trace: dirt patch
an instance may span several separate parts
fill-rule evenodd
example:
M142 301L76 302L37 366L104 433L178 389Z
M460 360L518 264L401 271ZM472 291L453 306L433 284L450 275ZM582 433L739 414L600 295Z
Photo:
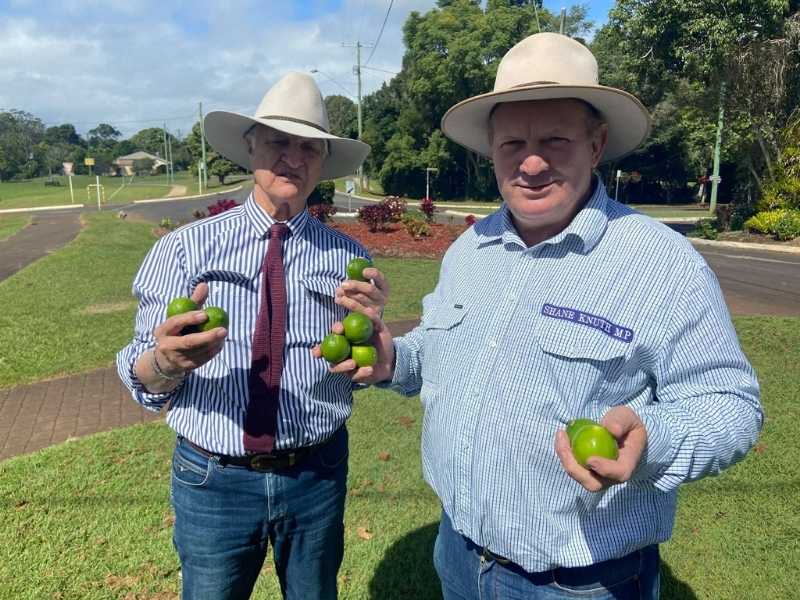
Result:
M187 195L187 186L181 185L172 185L167 197L172 197L183 196Z
M718 241L728 241L746 243L754 243L772 245L780 247L800 248L800 237L794 239L789 241L780 241L775 239L770 235L758 233L741 231L730 231L726 232L719 232Z
M106 314L125 311L136 307L137 303L134 301L128 301L124 302L119 302L115 303L91 305L85 308L81 312L81 314L89 315L100 314Z

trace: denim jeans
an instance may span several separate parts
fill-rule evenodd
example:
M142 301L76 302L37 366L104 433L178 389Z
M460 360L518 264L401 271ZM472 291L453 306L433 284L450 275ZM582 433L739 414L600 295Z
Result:
M337 593L337 575L343 556L343 519L346 490L348 439L346 428L341 428L327 444L299 464L277 472L258 472L236 466L222 466L218 459L205 457L180 438L173 455L171 495L175 516L173 541L181 562L182 600L240 600L249 598L266 556L268 545L272 546L276 569L284 597L290 600L336 599Z
M657 600L659 595L659 554L657 545L649 546L622 559L598 563L585 567L561 568L543 573L526 573L514 565L505 565L483 556L483 550L453 529L449 517L443 512L434 551L434 565L441 581L444 600L548 600L571 599L614 600Z

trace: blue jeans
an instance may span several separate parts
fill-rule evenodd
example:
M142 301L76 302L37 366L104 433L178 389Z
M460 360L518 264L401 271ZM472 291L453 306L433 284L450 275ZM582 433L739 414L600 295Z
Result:
M336 599L337 593L337 575L343 556L343 521L347 474L348 438L346 428L341 428L331 441L298 465L276 472L256 472L243 467L221 465L218 459L205 457L179 437L173 456L171 498L175 513L174 544L181 562L183 600L240 600L249 598L271 543L277 572L284 597L290 600Z
M444 600L550 600L579 598L597 600L657 600L659 595L659 554L657 545L649 546L620 559L577 568L561 568L542 573L526 573L514 564L503 564L491 558L485 558L482 549L454 530L448 516L443 512L434 551L434 565L441 581Z

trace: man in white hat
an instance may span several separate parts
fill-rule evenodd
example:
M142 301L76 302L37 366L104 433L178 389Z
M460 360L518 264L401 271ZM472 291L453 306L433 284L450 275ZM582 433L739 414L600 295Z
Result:
M609 198L594 167L632 152L649 134L649 114L637 99L623 91L598 85L597 63L589 50L569 37L544 32L527 38L512 48L499 64L494 91L463 101L446 112L441 128L453 141L492 159L504 205L464 233L445 254L436 291L425 298L421 325L406 336L392 340L387 329L381 333L379 365L354 372L354 381L387 383L406 395L420 393L425 411L422 446L423 473L443 504L443 514L433 556L445 599L500 598L658 598L659 544L671 536L679 484L717 473L742 458L756 440L763 419L756 376L741 350L715 276L686 238ZM618 460L590 457L586 468L576 462L564 429L576 417L602 422L620 444Z
M145 259L132 286L140 302L133 341L118 354L118 373L139 403L155 411L168 406L167 423L178 433L172 466L171 500L175 511L174 542L180 558L184 599L240 599L249 597L270 544L284 597L299 600L336 598L336 576L343 556L343 523L348 447L345 423L351 412L352 381L310 358L309 351L349 309L379 315L389 289L377 268L364 270L371 282L343 282L349 260L368 254L361 245L310 217L305 202L320 180L352 174L370 151L366 143L330 135L325 103L312 77L291 72L270 88L253 116L220 111L207 114L204 125L209 143L222 155L253 171L254 189L243 205L181 228L160 239ZM199 305L223 307L229 315L229 325L182 336L184 328L202 325L207 318L202 309L166 318L164 313L171 298L188 295Z

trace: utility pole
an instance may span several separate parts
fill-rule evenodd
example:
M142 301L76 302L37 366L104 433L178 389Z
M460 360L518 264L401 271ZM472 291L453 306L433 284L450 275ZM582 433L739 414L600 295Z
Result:
M168 133L167 138L168 156L170 171L170 183L174 183L174 166L172 154L171 143L171 139Z
M164 152L165 168L165 172L167 183L171 182L170 181L169 168L169 156L167 140L166 123L164 123L162 131L163 135Z
M373 46L362 44L359 40L354 43L342 43L343 47L355 47L357 60L353 70L354 73L357 77L357 113L358 135L358 139L361 140L363 131L362 114L362 84L361 73L362 69L361 60L361 48L367 48ZM362 190L364 186L363 177L363 170L360 165L358 169L359 187Z
M560 28L559 33L563 35L564 33L565 25L566 9L562 7L561 11L560 22Z
M717 130L714 152L713 173L710 178L711 184L711 190L709 212L712 216L715 214L716 209L718 186L721 181L719 174L722 134L724 118L724 106L726 90L726 83L723 81L720 88L719 107Z
M199 122L201 138L202 159L201 166L202 173L201 174L201 179L203 183L203 186L206 190L208 186L207 181L207 172L206 153L203 118L202 103L201 101L199 104Z

